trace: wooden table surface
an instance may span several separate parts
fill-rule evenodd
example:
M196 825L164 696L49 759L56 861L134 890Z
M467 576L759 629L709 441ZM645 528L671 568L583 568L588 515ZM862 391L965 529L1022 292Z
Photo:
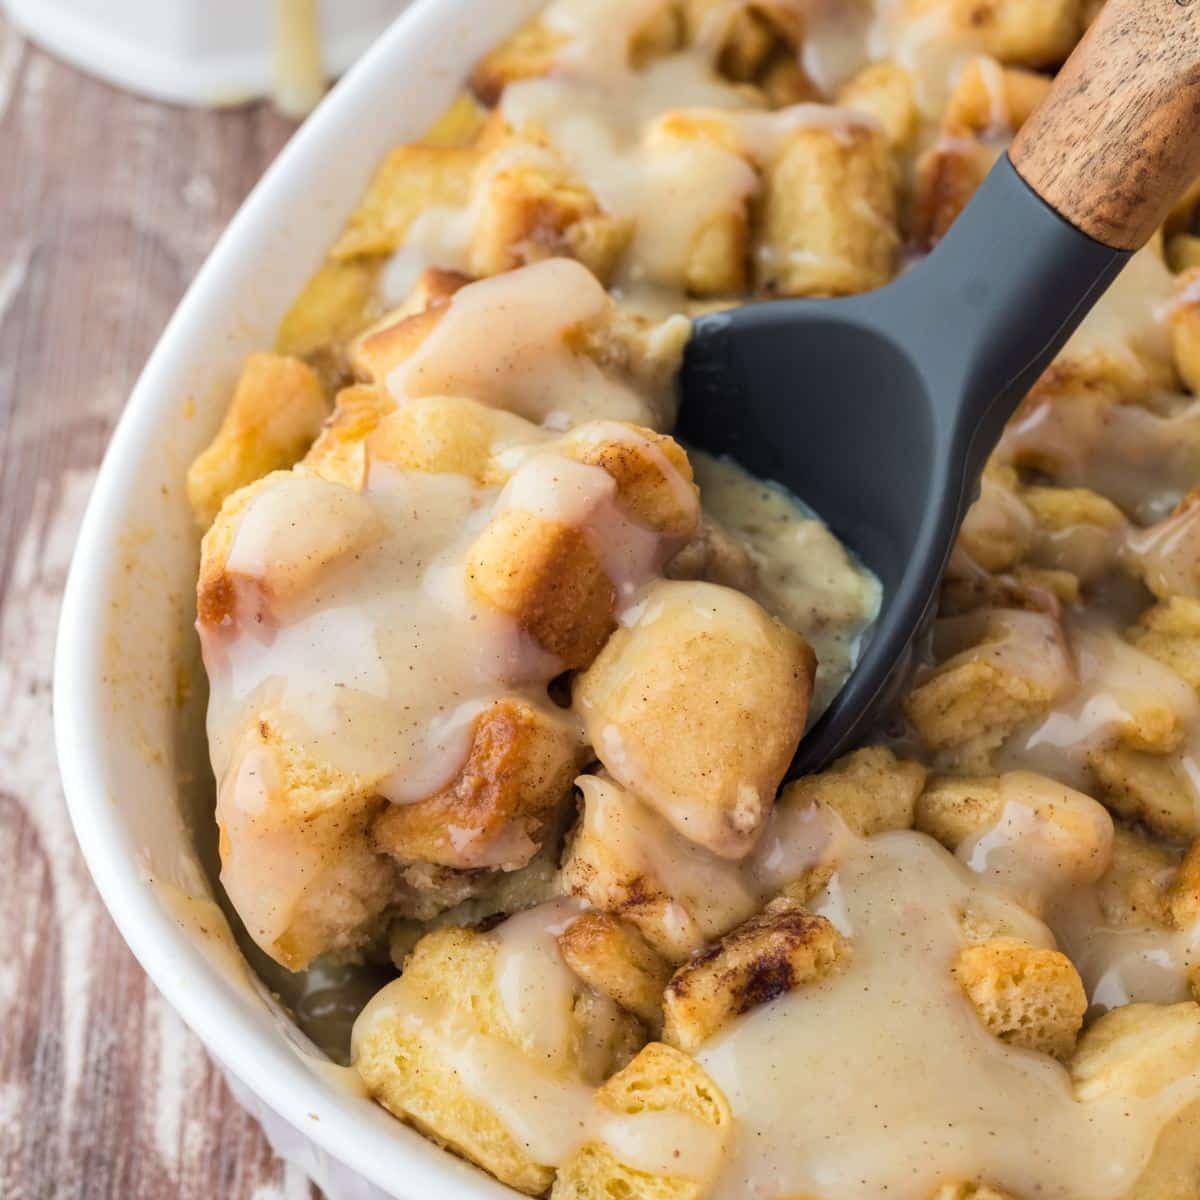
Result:
M155 340L216 237L294 127L262 105L218 113L192 112L136 100L62 65L25 43L0 16L0 1196L7 1200L310 1199L317 1194L297 1171L277 1161L256 1123L242 1113L199 1044L161 1000L126 948L100 902L76 847L57 778L51 726L51 661L60 597L78 524L108 435Z

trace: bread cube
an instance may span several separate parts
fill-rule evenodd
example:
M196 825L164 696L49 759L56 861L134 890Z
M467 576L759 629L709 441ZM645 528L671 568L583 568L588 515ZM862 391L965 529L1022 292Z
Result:
M632 235L632 222L605 213L590 190L575 178L550 152L544 150L531 158L514 158L511 144L504 144L493 153L512 162L491 170L487 160L477 177L472 203L476 216L468 253L469 270L478 277L496 275L546 258L564 256L578 259L604 284L609 280Z
M543 21L535 20L522 28L482 58L476 65L470 77L470 86L482 104L495 107L508 83L547 75L553 68L557 54L567 39L565 33L549 28Z
M444 147L463 147L472 144L481 134L489 115L488 110L482 107L474 96L468 91L462 91L420 139L425 146Z
M633 616L614 633L589 669L574 681L574 704L596 753L611 775L652 807L686 837L723 857L740 858L752 847L804 729L815 666L813 653L805 641L742 594L710 584L663 581L653 585Z
M1182 498L1169 517L1131 536L1126 545L1123 561L1161 601L1177 596L1200 599L1200 485Z
M747 83L755 81L775 56L794 56L803 35L802 17L795 4L782 0L761 0L746 4L728 5L719 0L683 0L682 11L685 38L688 44L702 44L710 51L720 73L730 80Z
M366 439L367 461L385 463L401 470L459 474L486 485L501 483L506 476L502 467L492 458L494 441L506 434L527 432L531 443L540 439L541 431L518 418L463 398L428 396L412 400L382 418Z
M385 911L395 889L395 869L369 844L368 825L382 803L374 794L375 780L350 775L313 760L288 735L270 712L264 712L246 731L220 781L216 811L222 883L251 937L267 954L290 970L301 970L322 953L356 951L383 936Z
M405 144L392 150L377 170L358 209L353 213L331 253L335 261L392 254L403 245L410 226L421 213L433 207L462 207L468 202L472 180L481 155L475 148Z
M1179 873L1180 856L1177 850L1151 837L1137 828L1117 824L1114 829L1110 862L1096 889L1096 896L1103 919L1110 926L1116 928L1151 928L1170 929L1174 923L1170 888ZM1187 883L1181 883L1179 891L1180 904L1186 904Z
M1030 67L1046 67L1058 65L1069 56L1081 34L1081 0L906 0L905 13L911 21L943 17L947 33L959 35L985 53L1005 64Z
M1019 1200L1010 1194L983 1183L962 1182L942 1185L930 1200Z
M1194 840L1180 861L1166 890L1165 897L1171 924L1176 928L1186 930L1191 928L1200 918L1200 840Z
M792 990L823 979L849 962L851 945L826 918L814 914L792 899L781 897L768 904L764 911L685 963L672 976L663 997L664 1024L663 1041L691 1054L737 1017Z
M699 493L686 452L673 438L627 423L596 421L578 427L563 437L555 447L557 451L587 465L602 469L615 481L618 501L629 517L645 528L674 538L687 539L695 533L699 518Z
M916 685L905 700L904 711L925 745L934 751L951 752L966 760L983 758L1022 723L1048 711L1058 697L1074 684L1074 670L1058 621L1048 614L1007 610L991 610L940 620L935 633L935 650L948 656Z
M938 244L974 195L994 164L998 152L995 146L976 137L959 135L942 138L923 155L918 164L915 192L908 218L908 239L919 251L929 252Z
M563 802L587 753L566 723L520 699L496 700L475 719L468 759L450 785L419 802L388 805L371 829L376 847L402 862L422 861L459 869L497 867L513 871L529 862L545 838L557 807Z
M1120 389L1106 376L1093 372L1089 364L1074 358L1058 360L1039 378L1008 424L996 457L1022 471L1035 472L1053 480L1078 480L1084 474L1085 466L1101 448L1111 426L1114 413L1122 403Z
M343 346L357 335L378 315L375 294L378 265L368 260L341 261L329 259L309 280L284 317L277 334L275 350L280 354L302 358L318 364L331 373L346 370Z
M1005 802L1003 796L1000 776L947 776L932 778L920 796L915 808L915 828L934 838L953 852L961 844L995 826L1002 816Z
M214 439L189 467L187 481L189 500L198 525L207 530L223 503L232 493L275 470L290 467L299 460L317 436L329 409L319 377L306 363L289 356L259 353L248 356L223 421Z
M318 478L278 471L236 492L228 499L202 541L197 591L197 613L200 632L226 638L249 626L257 625L273 610L283 610L307 592L326 569L356 552L380 534L380 517L367 500L351 490ZM323 520L295 526L289 539L282 545L274 535L282 521L300 506L321 505Z
M565 521L549 519L515 507L495 514L467 552L466 577L470 592L481 601L511 616L542 648L559 659L564 669L585 667L593 661L615 626L616 591L585 529Z
M954 962L951 972L990 1033L1003 1042L1066 1060L1073 1054L1088 1002L1083 983L1070 958L1058 951L1036 946L1016 938L998 938L962 949Z
M1007 67L988 57L975 57L964 64L943 113L943 129L952 134L959 133L989 137L1011 136L1017 132L1050 90L1050 76L1019 68Z
M1191 1001L1173 1005L1131 1004L1105 1012L1082 1034L1069 1066L1076 1097L1082 1101L1093 1101L1108 1097L1145 1098L1159 1093L1200 1066L1200 1007Z
M402 310L388 314L366 330L348 346L348 360L357 378L386 388L392 372L401 364L414 355L445 317L447 309L444 304L435 304L421 311L407 314Z
M686 291L691 296L708 297L742 293L747 287L750 231L750 204L760 185L732 121L723 113L705 110L668 111L649 126L644 135L645 183L651 198L647 202L671 221L645 221L636 238L637 258L650 282ZM703 180L703 205L696 193L697 180Z
M898 759L888 748L870 747L847 754L820 773L800 778L785 788L778 803L823 804L831 808L857 837L870 837L879 833L912 828L915 806L925 784L926 770L919 763Z
M892 277L898 243L897 169L886 134L874 124L848 121L844 129L815 125L796 128L767 169L758 250L759 286L769 294L788 296L839 296L883 287Z
M893 151L898 154L910 152L920 125L920 114L913 75L904 67L892 61L881 61L865 67L842 86L837 98L838 105L864 114L875 119L883 130Z
M1105 808L1090 797L1053 779L1021 770L991 777L944 777L931 782L916 804L916 827L975 864L968 854L974 841L986 834L990 848L1003 852L989 855L981 870L998 876L997 883L1033 912L1040 914L1046 902L1076 887L1095 883L1111 864L1114 825Z
M1189 775L1183 764L1173 756L1149 753L1122 744L1090 751L1087 756L1088 769L1106 805L1117 814L1131 821L1140 821L1157 834L1170 840L1189 841L1200 833L1195 791Z
M1077 386L1082 382L1086 387L1107 386L1124 402L1153 406L1160 400L1163 389L1174 390L1179 386L1171 352L1170 330L1160 314L1171 305L1177 285L1164 260L1162 236L1157 235L1134 257L1076 331L1056 361L1057 370L1069 372Z
M488 1101L486 1090L471 1086L461 1076L469 1062L476 1071L481 1055L492 1061L493 1069L545 1073L552 1082L576 1086L599 1082L593 1071L599 1065L601 1078L617 1066L638 1040L636 1021L607 1007L581 1002L589 995L582 987L564 1014L566 1043L557 1049L559 1061L551 1066L506 1006L496 974L500 942L496 937L449 926L423 936L407 960L401 977L377 994L356 1020L352 1040L352 1062L370 1094L392 1113L520 1191L537 1196L547 1191L554 1178L554 1164L542 1161Z
M1179 278L1176 288L1175 302L1170 311L1169 320L1173 358L1176 370L1185 387L1194 394L1200 393L1200 266L1184 272Z
M980 497L969 509L961 527L957 544L979 566L990 572L1002 571L1012 567L1027 554L1033 543L1035 531L1033 517L1018 493L1016 475L1011 469L993 467L986 472L981 481Z
M1141 651L1155 659L1184 679L1196 690L1200 692L1200 599L1175 594L1146 610L1126 633L1126 638Z
M1021 495L1024 505L1032 514L1037 527L1031 559L1045 567L1067 571L1080 580L1088 582L1105 574L1115 563L1124 540L1127 522L1121 510L1108 499L1087 488L1062 488L1037 486L1025 489Z
M586 775L577 781L582 795L583 814L566 848L562 869L562 886L568 894L578 896L600 911L610 913L633 925L653 948L671 962L678 963L757 912L761 902L758 887L734 864L688 841L638 799L609 779ZM681 863L681 870L664 876L662 863Z
M665 1113L687 1122L691 1133L686 1144L676 1145L657 1139L651 1154L672 1165L680 1162L687 1170L676 1173L662 1169L659 1162L625 1162L621 1156L634 1157L626 1147L614 1146L599 1138L587 1141L560 1167L550 1200L596 1200L611 1197L626 1200L702 1200L709 1193L722 1161L724 1149L734 1124L727 1100L697 1062L669 1046L653 1042L644 1047L635 1059L598 1089L597 1101L603 1114L601 1132L628 1119L635 1127L639 1117Z
M557 938L559 950L568 966L590 987L635 1015L651 1028L661 1025L663 991L670 976L670 966L645 940L633 926L602 912L588 912L573 921Z

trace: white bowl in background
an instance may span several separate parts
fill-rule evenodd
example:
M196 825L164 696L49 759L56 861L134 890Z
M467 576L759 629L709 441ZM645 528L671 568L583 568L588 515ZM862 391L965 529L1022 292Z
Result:
M263 177L204 265L151 356L114 433L83 523L64 598L55 662L55 725L60 768L75 830L98 889L128 944L161 992L236 1081L236 1090L262 1119L282 1152L299 1163L336 1200L511 1198L514 1193L438 1148L351 1090L285 1015L236 950L196 849L212 831L212 795L205 762L202 709L190 681L199 661L193 621L197 539L183 484L188 462L212 437L244 355L268 346L283 314L355 206L378 160L393 144L418 137L454 96L475 59L538 9L541 0L418 0L344 79Z
M275 0L0 0L15 25L27 36L52 53L116 85L158 100L194 105L233 104L272 92L275 78ZM343 73L403 9L408 0L320 0L319 23L324 64L330 77Z

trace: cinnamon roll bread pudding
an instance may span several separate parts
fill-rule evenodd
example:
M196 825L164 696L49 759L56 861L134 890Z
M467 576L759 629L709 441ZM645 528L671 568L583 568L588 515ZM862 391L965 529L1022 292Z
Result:
M477 65L461 96L420 142L394 148L279 330L277 346L248 360L218 434L189 470L189 493L204 536L198 590L223 886L253 943L298 977L380 980L344 1045L329 1045L393 1115L519 1192L562 1200L1200 1200L1200 349L1200 186L1139 256L1025 401L994 454L942 585L940 611L923 663L893 724L824 772L780 787L799 740L851 672L880 603L879 585L798 497L673 439L674 380L692 316L757 298L843 295L882 286L942 238L1100 7L1089 0L556 0Z

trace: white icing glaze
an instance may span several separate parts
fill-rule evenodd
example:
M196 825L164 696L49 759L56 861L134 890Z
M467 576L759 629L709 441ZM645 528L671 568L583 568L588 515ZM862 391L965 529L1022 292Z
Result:
M1200 1073L1144 1098L1076 1100L1065 1068L1049 1057L1009 1047L988 1033L952 978L950 967L965 942L958 915L989 893L981 882L923 834L878 835L842 861L833 886L813 903L852 938L853 956L845 970L779 998L736 1021L701 1050L697 1058L727 1095L738 1121L738 1141L715 1194L718 1200L819 1196L826 1200L886 1194L904 1200L927 1200L943 1179L983 1179L1014 1194L1077 1200L1110 1200L1123 1194L1141 1172L1164 1121L1200 1094Z

